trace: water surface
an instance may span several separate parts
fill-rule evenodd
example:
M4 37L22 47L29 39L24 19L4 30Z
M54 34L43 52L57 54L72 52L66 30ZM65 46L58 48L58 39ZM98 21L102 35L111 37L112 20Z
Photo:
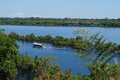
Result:
M56 61L60 67L64 72L68 70L69 69L71 70L73 74L77 74L80 73L82 75L88 75L90 74L88 68L80 64L83 62L87 62L85 59L81 58L78 56L76 56L76 51L70 48L62 47L63 48L57 47L55 47L50 44L42 43L46 48L33 48L33 44L30 42L24 42L20 41L16 43L19 45L19 52L22 54L27 54L33 57L34 58L35 56L42 57L52 57L56 58Z

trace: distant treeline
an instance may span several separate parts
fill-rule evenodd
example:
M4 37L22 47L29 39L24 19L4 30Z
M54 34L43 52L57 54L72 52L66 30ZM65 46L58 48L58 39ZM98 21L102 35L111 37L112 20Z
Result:
M101 19L83 19L71 18L73 19L69 18L40 18L36 17L24 18L2 18L1 16L0 21L0 25L21 25L36 26L94 26L98 27L96 26L103 27L120 27L120 18L116 19L107 19L109 18Z

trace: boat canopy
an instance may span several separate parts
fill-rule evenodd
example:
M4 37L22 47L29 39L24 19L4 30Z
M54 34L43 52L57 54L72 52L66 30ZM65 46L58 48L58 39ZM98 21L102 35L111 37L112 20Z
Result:
M37 42L33 43L33 45L43 46L42 45L41 43L35 43Z

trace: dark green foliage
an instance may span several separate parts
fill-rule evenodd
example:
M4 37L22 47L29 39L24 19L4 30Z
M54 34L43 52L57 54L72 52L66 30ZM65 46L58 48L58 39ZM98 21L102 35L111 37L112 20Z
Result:
M34 38L36 38L34 34L32 33L29 35L24 36L24 40L28 41L32 41L30 42L37 40Z
M6 79L10 80L15 78L17 74L17 65L16 65L18 53L18 47L15 41L16 40L14 40L10 38L6 35L4 33L0 33L0 79L4 80L8 80Z
M19 55L18 58L17 66L18 70L24 72L22 73L26 73L32 70L34 65L34 59L31 57L27 55Z
M0 18L0 25L27 25L34 26L32 25L37 26L95 26L110 27L120 27L120 20L118 19L71 19L69 18L65 19L67 18L62 19L56 18L39 18L35 17L37 18L32 17L30 18Z
M11 38L20 39L19 35L14 32L11 32L11 35L8 36Z

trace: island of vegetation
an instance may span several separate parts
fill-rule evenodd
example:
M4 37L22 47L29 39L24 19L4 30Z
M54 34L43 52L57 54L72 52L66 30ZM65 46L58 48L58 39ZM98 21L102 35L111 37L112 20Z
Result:
M36 36L32 33L28 35L24 36L16 34L18 33L12 32L9 34L8 35L9 37L14 39L16 40L30 42L38 42L49 43L55 46L62 47L69 47L74 49L88 51L93 48L94 48L94 41L97 40L96 43L98 43L102 40L103 36L102 35L99 39L98 35L99 37L99 33L93 35L89 38L87 40L86 36L81 36L83 35L79 36L75 37L77 38L65 38L61 36L59 36L53 37L49 35L43 36ZM99 48L98 49L104 50L109 47L116 48L116 50L120 50L120 45L118 44L117 44L110 42L106 42L106 43L99 45ZM104 42L106 41L104 40L103 40Z
M89 48L89 53L84 50L80 50L80 53L77 54L81 57L87 58L86 59L92 62L88 64L86 63L82 64L85 65L89 68L90 72L90 75L83 76L79 75L73 75L71 71L69 70L65 73L61 70L59 66L54 63L54 58L46 57L38 58L37 56L34 58L33 58L29 56L20 54L18 51L19 46L16 43L16 39L22 40L21 36L18 36L15 32L13 37L13 33L9 35L5 34L1 29L0 32L0 80L16 80L18 75L25 73L30 73L31 76L29 77L30 79L28 80L119 80L120 78L120 65L119 61L116 60L115 64L110 64L109 62L113 57L119 53L120 53L120 46L117 45L113 43L106 43L103 39L102 41L102 37L98 37L97 35L93 37L91 37L92 43L92 47ZM37 38L35 38L27 37L26 35L26 40L24 41L34 41L32 40ZM96 53L97 55L93 57L91 57L93 53ZM42 40L42 38L39 38L39 40ZM17 35L17 37L15 36L16 35ZM43 39L45 39L44 37ZM51 62L52 60L52 64ZM61 38L60 39L61 41Z
M85 26L85 27L89 26L93 27L91 26L100 27L120 27L120 18L116 19L107 19L109 18L101 19L81 19L71 18L73 19L69 18L41 18L37 17L23 18L16 18L18 17L14 18L2 18L1 16L0 21L0 25L18 25L33 26Z

